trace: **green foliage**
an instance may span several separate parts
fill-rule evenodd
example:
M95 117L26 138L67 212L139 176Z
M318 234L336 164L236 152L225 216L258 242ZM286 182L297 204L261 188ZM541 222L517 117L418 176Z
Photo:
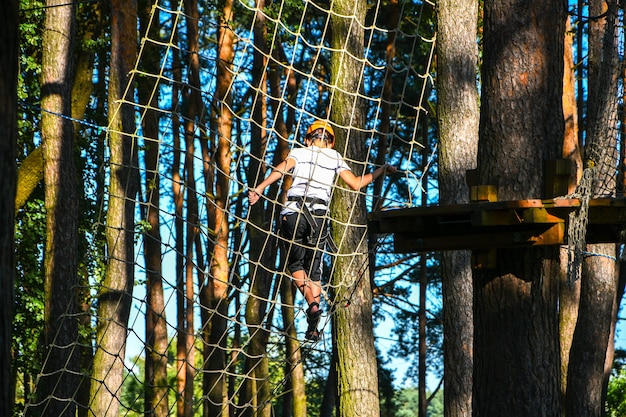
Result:
M32 391L36 377L42 366L42 358L43 354L42 343L44 323L44 280L42 267L45 237L45 217L42 199L37 199L27 204L17 217L15 232L16 254L15 309L14 313L12 349L13 355L12 371L16 382L16 410L21 409L28 400L25 396Z
M19 25L20 35L20 46L18 80L18 101L20 105L18 121L18 158L23 159L26 150L31 149L37 140L40 115L38 104L40 93L40 88L42 29L45 15L44 10L45 2L38 0L20 0L20 21Z
M397 392L395 397L394 402L398 410L396 414L397 417L414 417L418 415L419 403L419 392L417 388L411 387L413 388L404 388Z
M394 399L394 403L397 409L395 417L415 417L418 415L419 405L419 390L414 387L408 387L397 391ZM431 400L427 408L427 417L443 417L443 393L440 389ZM430 399L430 394L426 396Z
M607 417L619 417L626 416L626 368L622 367L610 378L608 388L606 404Z
M394 382L394 376L392 371L384 366L386 362L385 358L381 357L377 349L378 363L378 376L379 392L380 414L387 417L396 417L396 407L394 399L396 393L393 382Z
M437 392L431 400L428 406L427 413L428 417L444 417L444 405L443 390L438 390Z

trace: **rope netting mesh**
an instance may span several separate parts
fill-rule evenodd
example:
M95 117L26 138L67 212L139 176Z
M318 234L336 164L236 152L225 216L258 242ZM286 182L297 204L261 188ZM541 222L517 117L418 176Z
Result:
M133 300L127 324L101 313L96 301L107 289L100 274L85 283L90 297L84 337L70 346L57 346L63 350L95 350L123 368L117 377L113 368L94 374L87 365L79 371L90 394L58 395L30 397L25 411L43 415L51 402L61 402L93 415L138 415L154 410L156 414L200 415L209 406L209 415L252 415L283 400L294 388L290 383L298 369L306 368L308 381L322 381L328 371L315 366L322 356L327 364L331 356L330 323L333 312L350 304L351 290L362 280L370 280L370 260L379 242L367 242L367 224L359 208L364 203L367 209L425 204L422 180L435 162L435 150L428 148L428 108L432 93L431 69L435 43L434 2L369 2L362 20L349 13L333 11L325 2L203 2L160 0L151 10L148 24L143 24L138 59L127 87L129 100L120 101L118 108L129 107L134 111L136 131L122 132L83 123L95 135L121 133L137 147L140 193L131 197L135 203L134 288L119 297ZM397 174L360 191L349 191L337 180L334 192L360 197L340 217L327 214L337 251L325 248L320 341L304 342L307 304L294 289L284 261L288 249L299 243L285 240L277 230L277 216L284 202L284 185L270 187L255 210L247 205L247 191L284 159L290 149L301 147L304 131L316 119L327 121L339 135L336 146L357 176L388 163L400 168ZM586 117L585 164L577 190L566 197L581 199L581 207L570 216L568 241L574 280L584 256L590 255L585 242L589 199L623 194L621 124L619 75L623 69L614 35L622 37L619 24L606 32L601 71L583 87L597 112ZM346 89L333 64L339 55L348 69L359 68L355 90ZM125 339L112 351L99 343L101 337L116 326L123 328ZM339 282L332 280L337 259L352 265L357 273ZM107 195L96 228L107 228L107 203L117 196ZM332 34L333 20L349 22L350 34ZM64 370L38 376L62 387ZM165 361L166 375L145 375L158 361ZM148 261L147 247L158 241L158 261ZM145 390L156 390L161 397L152 404L145 404ZM158 233L150 228L149 213L158 213ZM351 32L364 35L355 55ZM150 134L148 121L157 118L157 134ZM74 319L77 312L69 310L60 320ZM154 275L162 288L154 293ZM107 176L113 167L99 167ZM166 334L165 340L152 340L158 334ZM346 107L345 95L353 101Z
M90 403L78 405L93 414L137 415L164 406L173 414L179 406L199 415L204 407L231 409L232 416L244 409L253 413L279 401L291 388L291 372L306 365L309 380L328 371L314 367L316 355L331 357L330 324L332 312L349 304L350 289L369 276L368 254L377 248L367 242L366 221L358 210L360 203L369 208L421 204L423 175L435 153L422 151L429 131L419 126L427 115L432 86L431 61L434 50L433 4L429 2L369 2L365 21L331 11L326 3L279 1L265 4L242 1L219 3L162 0L152 8L149 29L142 32L139 54L127 88L132 99L120 102L118 109L128 106L134 108L136 131L122 133L137 145L141 191L136 195L134 281L133 292L119 296L133 298L127 326L103 315L95 300L110 289L96 276L88 285L93 298L90 321L99 334L94 336L96 355L108 356L111 363L123 363L123 375L116 379L113 369L98 373L81 370L91 388ZM278 185L264 194L257 212L247 205L247 192L286 156L289 149L300 147L307 127L316 119L326 120L339 133L336 148L357 176L390 162L399 171L376 188L372 185L357 192L359 204L354 204L345 216L328 218L334 235L337 252L325 251L320 336L319 342L304 342L306 302L292 288L289 272L284 267L285 248L298 242L286 242L276 230L276 217L285 198ZM340 55L361 67L356 91L345 90L333 75L331 56ZM350 49L351 36L331 34L332 19L346 19L356 32L364 33L364 44L358 57ZM334 264L339 257L361 272L338 284L332 281ZM100 343L104 334L119 326L125 328L126 340L113 352ZM168 373L148 387L145 363L166 360ZM354 106L340 109L351 123L341 124L332 117L338 94L354 98ZM156 274L161 286L162 310L154 312L154 290L146 289ZM161 259L148 265L146 247L158 238ZM144 404L144 391L161 389L163 398L153 404ZM26 409L43 411L52 398L33 398ZM168 340L147 340L157 334L145 327L163 325ZM157 115L159 135L150 138L145 123ZM160 235L155 235L148 221L149 212L158 212ZM337 285L346 286L348 298L333 300ZM106 205L97 226L107 228ZM141 82L152 86L150 91L134 92ZM154 167L147 164L149 150L157 158ZM109 125L106 136L117 133ZM346 191L338 180L333 187ZM289 347L295 336L296 352ZM79 349L80 343L63 349Z

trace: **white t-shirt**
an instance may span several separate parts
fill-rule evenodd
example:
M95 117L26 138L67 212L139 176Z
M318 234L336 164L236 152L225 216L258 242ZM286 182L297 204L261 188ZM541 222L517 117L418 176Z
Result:
M291 158L295 160L296 164L292 171L293 182L287 194L287 197L298 197L315 198L320 199L328 203L330 200L335 178L342 171L350 169L340 154L332 148L322 148L315 146L311 146L304 148L293 148L287 158ZM287 201L282 213L287 214L298 211L298 205L296 201ZM321 209L325 209L326 205L314 204L310 209L314 210Z

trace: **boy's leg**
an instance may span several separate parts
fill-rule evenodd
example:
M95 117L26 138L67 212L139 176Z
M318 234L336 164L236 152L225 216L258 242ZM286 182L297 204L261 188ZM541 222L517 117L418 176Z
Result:
M314 281L310 280L304 270L300 270L292 273L294 283L303 295L309 306L313 303L320 303L321 299L321 281Z
M313 281L308 278L306 272L303 270L293 272L292 276L295 284L303 295L309 306L306 311L308 327L304 337L309 340L315 341L319 338L319 334L317 327L322 312L319 304L321 300L321 281Z

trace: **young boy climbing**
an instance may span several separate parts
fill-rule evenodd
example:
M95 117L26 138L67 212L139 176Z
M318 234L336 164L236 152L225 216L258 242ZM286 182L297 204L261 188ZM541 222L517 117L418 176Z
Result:
M322 255L325 248L328 235L328 225L325 220L335 179L337 175L351 188L356 191L366 186L382 175L396 173L396 167L385 165L363 176L355 176L341 155L333 149L335 141L334 131L328 122L319 120L310 125L304 139L305 148L297 147L291 150L287 158L274 168L264 181L248 192L249 204L254 206L267 187L280 179L286 174L291 174L293 181L287 193L287 200L280 214L280 233L289 245L287 253L287 267L291 274L294 283L303 295L308 305L306 312L308 325L305 338L314 341L320 337L317 327L322 311L320 306L321 296Z

